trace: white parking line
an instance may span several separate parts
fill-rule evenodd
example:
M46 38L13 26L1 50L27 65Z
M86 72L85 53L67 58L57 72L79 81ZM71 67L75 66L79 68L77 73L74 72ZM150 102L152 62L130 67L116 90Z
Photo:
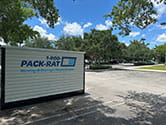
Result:
M61 122L72 120L80 117L88 115L94 113L99 112L101 111L96 110L94 111L92 111L80 114L81 115L77 115L70 117L67 118L53 123L53 124L57 124ZM122 105L126 103L124 102L122 103L116 104L111 107Z
M26 122L25 125L32 124L33 123L42 121L47 120L52 118L57 117L68 114L70 112L71 113L78 112L79 111L88 109L104 105L108 104L114 101L109 101L107 102L98 104L91 106L81 108L74 110L64 113L54 115L47 117L42 118L34 121ZM54 122L54 124L55 124L65 121L74 119L82 116L87 116L85 115L91 114L99 111L97 110L93 111L92 111L80 114L81 115L76 115L75 113L75 116L69 117L65 119L57 121L58 122ZM112 107L125 104L125 102L121 102L123 103L119 103L111 106Z
M105 104L111 103L113 101L109 101L104 103L100 104L102 103L94 105L86 107L81 108L74 110L69 111L64 113L54 115L47 117L43 118L30 122L26 122L25 125L29 124L40 121L45 120L52 118L57 117L68 114L69 112L73 113L71 112L77 112L83 110L92 108Z

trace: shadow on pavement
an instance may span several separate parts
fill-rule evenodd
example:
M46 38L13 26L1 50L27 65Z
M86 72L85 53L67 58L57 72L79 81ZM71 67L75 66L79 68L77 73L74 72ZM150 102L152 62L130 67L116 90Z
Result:
M130 109L131 112L134 112L136 115L129 119L127 119L120 117L116 117L113 115L116 111L116 107L115 110L114 108L111 116L106 115L107 113L108 112L103 112L101 111L94 114L89 115L72 120L67 121L65 122L61 122L60 125L71 125L74 123L76 123L80 125L87 125L91 124L98 125L165 125L166 123L166 97L160 96L162 95L157 95L149 93L138 93L134 91L129 91L127 96L119 96L122 97L125 101L125 105L127 105Z
M56 125L54 124L61 125L92 125L90 124L99 125L165 125L166 121L166 97L162 97L161 95L156 95L148 93L138 93L130 91L127 96L118 96L125 100L125 104L137 115L129 119L125 119L124 117L115 117L114 114L116 111L116 107L113 107L111 103L107 105L102 101L98 98L94 99L87 94L68 98L51 101L34 105L26 106L24 107L0 111L0 124L3 125L9 124L10 125L20 125L25 124L40 125L51 124Z
M132 111L136 113L136 117L131 120L134 121L134 124L143 125L165 125L166 123L166 97L165 97L161 95L157 95L149 93L144 93L146 92L140 93L138 93L134 91L129 91L127 96L123 97L125 99L126 103L132 110Z
M114 109L112 109L106 106L104 106L102 101L96 100L90 97L89 98L89 94L83 94L85 95L76 96L63 99L56 100L38 104L32 105L16 108L4 110L0 111L0 125L12 125L33 124L42 124L44 125L50 123L61 123L61 121L67 118L78 116L85 113L98 112L106 112L111 114L111 113L115 112Z

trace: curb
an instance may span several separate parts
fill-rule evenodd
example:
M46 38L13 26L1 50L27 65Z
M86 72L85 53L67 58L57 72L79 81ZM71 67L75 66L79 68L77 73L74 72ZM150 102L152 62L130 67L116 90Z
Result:
M162 70L153 70L141 69L137 69L129 68L131 69L127 68L125 69L137 71L149 72L153 72L166 73L166 71Z

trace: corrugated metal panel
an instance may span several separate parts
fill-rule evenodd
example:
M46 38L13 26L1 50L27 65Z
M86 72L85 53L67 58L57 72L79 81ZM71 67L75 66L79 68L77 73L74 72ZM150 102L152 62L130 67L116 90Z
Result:
M79 90L83 90L83 75L84 69L83 65L84 61L84 53L71 52L63 51L55 51L57 50L51 51L47 51L39 50L29 49L7 48L6 51L6 73L5 94L5 103L10 102L17 101L34 98L52 95L60 94ZM25 67L27 66L21 67L21 64L22 60L29 60L33 61L37 60L46 61L50 61L52 60L47 60L46 56L53 56L53 57L57 56L61 58L60 61L62 61L62 57L65 57L64 62L65 66L51 67L45 67L47 66L39 67ZM73 57L76 58L76 63L74 67L70 65L74 64L73 60L74 61ZM69 67L67 64L69 63Z

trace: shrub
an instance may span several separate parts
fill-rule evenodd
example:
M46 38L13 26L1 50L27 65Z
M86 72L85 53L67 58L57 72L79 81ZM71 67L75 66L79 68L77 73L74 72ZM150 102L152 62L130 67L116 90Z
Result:
M135 62L134 64L135 66L146 65L154 65L156 63L152 62Z
M107 69L112 68L112 66L108 66L98 65L92 65L91 64L90 69L95 69L93 70L98 69Z
M111 64L108 62L100 62L100 64Z

